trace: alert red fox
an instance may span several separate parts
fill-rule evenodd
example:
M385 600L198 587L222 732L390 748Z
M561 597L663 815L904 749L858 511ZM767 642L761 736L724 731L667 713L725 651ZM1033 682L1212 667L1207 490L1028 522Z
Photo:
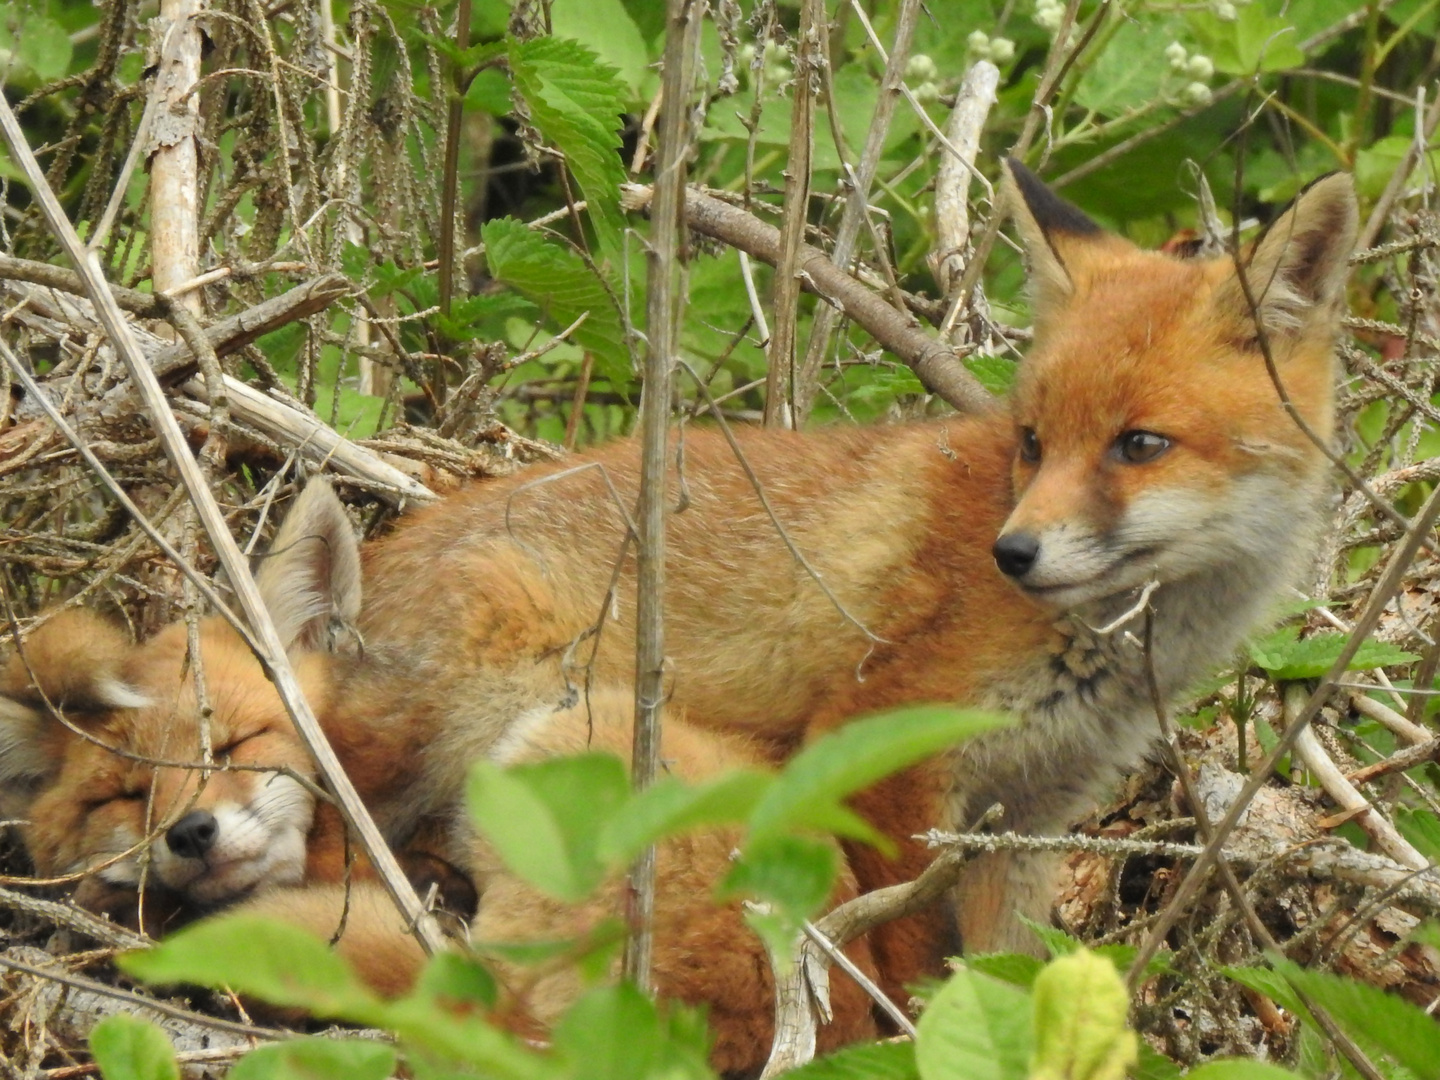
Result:
M1001 828L1038 833L1060 831L1157 736L1147 668L1168 698L1227 656L1304 568L1325 496L1326 457L1285 412L1278 387L1321 440L1332 432L1333 340L1358 213L1350 178L1335 174L1313 184L1242 259L1195 260L1141 250L1098 226L1013 164L1006 194L1031 263L1036 337L1008 404L988 414L877 428L746 432L740 444L787 535L779 535L726 441L709 431L687 430L671 486L665 613L671 708L695 743L694 767L757 756L780 762L800 744L858 715L916 702L953 702L1011 711L1019 722L861 794L855 806L902 848L894 861L858 845L846 851L862 891L914 877L929 857L912 836L934 826L964 826L993 803L1004 805ZM364 656L329 651L325 632L292 632L305 685L334 739L351 730L387 740L391 777L367 796L389 838L401 844L428 820L453 819L447 858L479 877L482 924L502 881L458 809L469 762L519 760L575 744L580 686L623 699L633 683L634 565L625 522L639 482L635 444L623 441L558 465L469 489L415 514L349 565L350 527L326 488L306 490L262 569L281 625L326 628L334 617L356 622ZM1016 915L1045 918L1050 898L1047 862L1002 852L970 864L949 912L932 911L880 928L867 945L890 992L934 967L956 928L967 950L1032 947ZM80 774L66 791L76 822L95 807ZM0 758L24 762L38 751L13 733L0 740ZM1153 611L1151 655L1140 649L1142 596ZM701 980L681 995L715 1001L723 991ZM661 894L695 886L661 874ZM113 696L102 705L128 716L134 704Z

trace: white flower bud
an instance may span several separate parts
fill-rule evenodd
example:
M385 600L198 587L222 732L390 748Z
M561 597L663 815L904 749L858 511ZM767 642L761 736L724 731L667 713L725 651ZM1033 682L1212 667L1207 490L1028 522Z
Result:
M988 58L997 65L1001 65L1007 63L1015 57L1015 45L1012 40L1002 37L996 37L990 41Z
M914 88L913 93L916 100L922 103L931 102L938 100L940 91L938 85L932 81L928 81L922 83Z
M988 34L982 30L976 29L967 36L967 45L970 52L984 56L988 51L990 42Z
M1212 78L1215 70L1213 62L1208 56L1197 54L1188 59L1185 65L1185 71L1193 80L1206 81Z
M1058 4L1037 5L1033 18L1037 25L1052 33L1056 32L1063 20L1064 8Z
M1229 22L1237 21L1238 13L1234 4L1225 0L1219 0L1214 5L1213 10L1215 15L1219 20Z
M1181 101L1187 105L1202 105L1209 102L1213 96L1210 87L1202 82L1195 81L1186 85L1181 94Z
M1180 71L1185 68L1188 54L1184 46L1177 42L1172 42L1165 50L1164 54L1173 70Z
M938 76L938 67L932 58L925 54L919 53L910 57L907 63L906 74L907 80L932 81ZM970 41L973 47L975 34L971 34ZM983 36L982 32L975 31Z

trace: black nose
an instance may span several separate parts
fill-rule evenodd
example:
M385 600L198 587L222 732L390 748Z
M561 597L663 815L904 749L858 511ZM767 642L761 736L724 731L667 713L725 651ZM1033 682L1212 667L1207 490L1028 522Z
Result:
M992 553L998 566L1002 572L1011 577L1023 577L1033 566L1040 550L1040 543L1034 536L1021 532L999 536L992 549Z
M214 844L218 834L218 823L213 814L204 810L194 810L183 817L166 832L166 841L172 853L183 858L202 858Z

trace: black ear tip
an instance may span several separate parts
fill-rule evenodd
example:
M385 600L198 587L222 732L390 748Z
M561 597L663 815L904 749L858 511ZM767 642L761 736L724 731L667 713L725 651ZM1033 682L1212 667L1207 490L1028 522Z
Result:
M1044 182L1023 164L1013 157L1005 157L1005 167L1013 178L1020 197L1040 228L1047 233L1054 232L1081 235L1094 235L1104 230L1079 209L1053 192Z

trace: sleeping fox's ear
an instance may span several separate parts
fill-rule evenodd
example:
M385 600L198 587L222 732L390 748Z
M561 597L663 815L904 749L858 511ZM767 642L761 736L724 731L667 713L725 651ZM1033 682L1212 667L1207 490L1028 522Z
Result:
M361 605L361 575L358 544L346 512L327 480L317 476L308 483L281 524L267 555L260 561L255 575L259 590L285 647L316 651L332 648L338 627L355 622Z
M65 738L72 737L50 710L60 711L69 725L83 727L100 722L115 709L144 707L150 700L125 680L125 667L135 648L122 628L90 610L72 608L51 613L0 666L0 783L8 788L45 780L60 764Z
M1358 229L1358 209L1352 176L1334 172L1311 183L1257 241L1242 262L1251 299L1234 276L1221 286L1217 299L1229 312L1251 325L1256 318L1268 334L1276 336L1300 336L1312 329L1330 333L1336 314L1343 305L1345 280Z
M1014 158L1005 158L1000 204L1014 222L1026 251L1029 266L1030 286L1037 322L1066 302L1075 292L1084 275L1087 256L1095 251L1116 246L1129 247L1129 242L1105 230L1076 207L1053 192L1035 174Z

